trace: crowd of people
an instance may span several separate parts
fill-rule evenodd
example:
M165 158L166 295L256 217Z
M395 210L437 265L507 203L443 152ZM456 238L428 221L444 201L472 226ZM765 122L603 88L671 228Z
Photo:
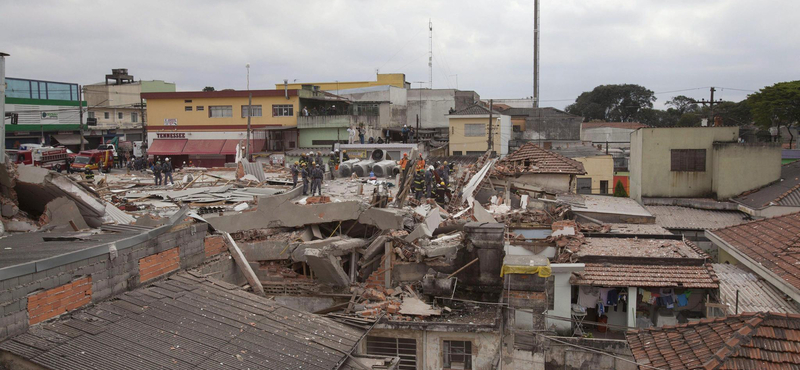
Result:
M293 187L297 187L298 179L302 180L303 191L302 195L308 195L309 183L311 187L311 195L317 194L322 196L322 183L326 169L323 157L321 151L316 152L302 153L300 159L290 166L290 170L292 175ZM329 153L327 164L333 179L335 176L335 172L338 168L340 159L340 154L338 149ZM342 160L346 161L350 159L345 149L341 153Z

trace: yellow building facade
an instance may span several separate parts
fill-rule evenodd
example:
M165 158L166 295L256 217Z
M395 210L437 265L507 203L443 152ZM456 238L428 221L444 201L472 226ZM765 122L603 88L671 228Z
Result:
M400 88L408 88L411 86L405 80L405 74L401 73L396 73L394 74L377 74L376 81L355 81L313 82L291 83L288 84L288 89L301 89L303 85L308 85L319 86L320 90L326 91L330 91L379 86L392 86ZM282 89L286 86L283 84L276 84L276 89Z
M460 111L454 112L448 116L449 124L449 155L470 155L483 154L488 150L490 113L488 109L479 105L474 105ZM501 156L508 154L508 143L511 137L511 120L510 116L494 112L491 116L492 125L491 130L494 151Z
M612 155L598 155L600 156L578 157L573 159L583 164L586 174L577 176L579 183L583 181L579 179L591 179L591 194L613 194L614 188L614 163Z

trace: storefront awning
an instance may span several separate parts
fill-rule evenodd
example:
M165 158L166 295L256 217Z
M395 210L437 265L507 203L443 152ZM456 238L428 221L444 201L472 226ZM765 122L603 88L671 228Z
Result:
M227 139L220 152L220 154L227 155L233 155L237 153L235 153L236 145L241 141L237 139ZM255 153L263 151L265 144L266 140L262 139L251 139L251 152ZM247 140L241 140L243 146Z
M183 150L187 143L188 139L155 139L152 144L147 150L147 155L179 155L183 154Z
M80 139L80 135L76 134L54 134L50 136L55 139L59 144L64 145L80 145L81 140ZM88 140L84 138L84 143L88 143Z
M183 154L194 155L198 155L202 154L206 155L211 154L219 154L225 144L226 140L222 139L209 139L205 140L189 140L186 145L183 149Z

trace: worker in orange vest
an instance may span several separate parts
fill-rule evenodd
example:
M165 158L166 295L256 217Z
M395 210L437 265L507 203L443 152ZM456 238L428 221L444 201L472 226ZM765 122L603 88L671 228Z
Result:
M399 161L398 162L398 166L400 166L401 170L405 170L408 163L408 155L407 153L403 153L403 158Z
M420 169L424 170L425 168L425 161L423 158L421 153L420 152L419 157L416 163L416 170L420 170Z

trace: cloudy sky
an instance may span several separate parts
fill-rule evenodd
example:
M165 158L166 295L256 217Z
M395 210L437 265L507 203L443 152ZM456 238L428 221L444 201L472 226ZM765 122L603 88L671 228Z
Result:
M111 68L127 68L138 79L159 79L177 83L178 90L195 90L207 87L244 89L246 85L245 63L251 63L251 88L270 88L286 79L293 81L373 80L376 69L383 73L405 72L407 81L428 81L428 19L432 19L434 56L433 87L475 90L484 98L520 98L532 96L533 1L382 1L305 1L188 0L184 1L16 1L4 0L0 2L0 51L12 54L7 60L7 76L88 84L102 81ZM637 0L541 0L541 105L564 107L581 93L601 84L635 83L657 92L657 107L676 94L707 99L709 86L718 86L717 97L738 102L751 91L777 82L800 79L800 1L796 0Z

